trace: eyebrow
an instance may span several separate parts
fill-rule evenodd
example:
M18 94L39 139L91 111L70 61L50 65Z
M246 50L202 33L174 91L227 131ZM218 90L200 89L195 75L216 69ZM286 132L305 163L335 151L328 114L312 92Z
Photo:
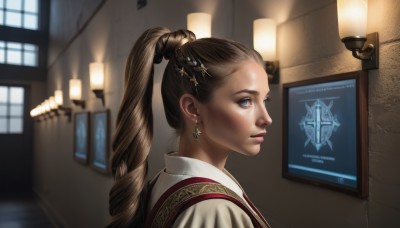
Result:
M254 95L259 95L259 92L255 90L244 89L239 91L238 91L234 93L234 95L242 93L248 93ZM266 96L269 96L270 95L270 91L269 90Z

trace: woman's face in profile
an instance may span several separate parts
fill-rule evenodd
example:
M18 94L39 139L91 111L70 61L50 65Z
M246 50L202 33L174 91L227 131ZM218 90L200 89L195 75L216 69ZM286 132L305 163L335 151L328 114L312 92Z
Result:
M256 155L260 150L260 144L264 141L264 137L266 133L266 127L273 122L266 109L265 103L269 93L268 77L262 66L251 59L242 62L235 66L235 70L230 74L224 84L213 92L212 99L208 102L201 105L200 113L201 118L202 142L208 144L207 146L216 150L235 151L245 155Z

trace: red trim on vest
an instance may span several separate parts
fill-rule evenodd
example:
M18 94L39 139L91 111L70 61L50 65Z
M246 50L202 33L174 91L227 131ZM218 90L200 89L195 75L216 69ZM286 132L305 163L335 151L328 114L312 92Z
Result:
M177 211L173 212L173 216L172 214L167 222L168 226L172 226L175 221L180 214L182 212L193 205L199 202L210 199L225 199L230 201L234 203L244 211L250 218L252 222L254 227L263 227L258 222L251 212L243 203L236 199L230 196L220 193L210 193L206 194L203 194L195 197L187 201L179 207ZM183 187L187 185L199 183L214 183L221 184L213 180L206 178L196 177L192 177L194 178L189 178L181 181L171 187L165 192L162 195L155 204L146 220L145 227L150 227L153 221L156 214L166 199L172 194L176 191ZM254 210L254 205L249 201L245 194L244 196L245 199ZM264 218L259 214L258 210L255 211L261 218L264 222L266 222Z
M250 206L257 214L265 223L269 226L269 225L265 218L263 217L259 211L255 206L250 200L246 194L243 194L244 197L247 202Z
M170 187L167 191L163 193L154 206L151 210L149 215L146 220L145 227L150 227L152 221L153 221L156 214L159 209L167 198L177 190L187 185L203 182L205 182L218 183L208 178L193 177L195 178L189 178L181 181ZM150 223L150 224L147 223L151 222Z

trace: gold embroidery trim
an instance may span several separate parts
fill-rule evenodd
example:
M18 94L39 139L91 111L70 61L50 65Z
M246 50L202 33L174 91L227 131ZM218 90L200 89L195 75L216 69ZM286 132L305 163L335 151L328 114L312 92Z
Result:
M224 194L234 198L240 202L251 212L256 221L264 227L268 227L260 217L245 203L243 199L234 192L228 188L222 185L217 183L203 182L204 183L196 183L185 186L180 189L172 194L166 199L157 212L152 223L151 227L166 227L168 219L171 215L174 216L173 212L174 213L179 213L174 209L180 207L183 203L195 197L200 196L206 194L215 193Z

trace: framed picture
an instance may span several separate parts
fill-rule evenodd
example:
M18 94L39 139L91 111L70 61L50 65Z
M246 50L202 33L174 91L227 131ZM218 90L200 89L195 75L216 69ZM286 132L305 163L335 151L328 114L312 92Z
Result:
M109 173L109 164L108 166L109 158L109 143L110 139L109 130L109 109L103 111L93 112L92 125L92 137L91 146L92 150L90 162L90 166L97 171L105 173Z
M364 198L368 196L368 114L367 110L368 80L367 72L359 71L310 79L296 82L283 84L283 177L293 180L329 188Z
M79 112L74 114L74 147L73 156L75 160L83 164L87 164L88 160L89 142L90 134L89 130L90 118L89 112Z

